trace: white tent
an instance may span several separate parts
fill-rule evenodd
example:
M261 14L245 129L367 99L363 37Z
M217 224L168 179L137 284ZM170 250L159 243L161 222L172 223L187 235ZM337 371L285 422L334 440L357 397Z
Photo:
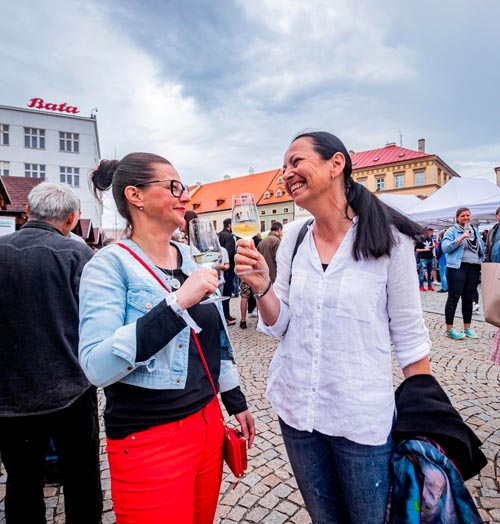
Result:
M466 207L470 209L473 223L492 221L496 221L495 212L500 205L500 188L486 179L476 178L461 178L455 177L430 196L413 207L404 212L415 221L424 226L432 226L438 228L447 227L455 223L456 210L461 207Z
M381 201L400 212L405 213L409 209L415 206L422 201L415 195L406 195L385 193L379 196Z

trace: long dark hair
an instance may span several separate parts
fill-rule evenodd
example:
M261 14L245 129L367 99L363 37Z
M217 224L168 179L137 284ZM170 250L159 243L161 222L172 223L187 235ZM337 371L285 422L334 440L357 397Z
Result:
M347 205L351 207L358 216L358 221L355 239L353 244L352 255L355 260L375 258L390 256L392 249L396 243L391 226L395 227L398 231L412 238L424 233L423 228L404 215L384 203L377 197L363 186L352 179L352 163L349 153L340 139L328 132L304 132L294 138L293 142L301 138L311 138L314 150L325 160L329 160L335 153L339 152L345 157L344 177ZM345 211L347 217L347 207Z
M158 155L149 153L138 152L127 155L119 161L117 160L101 160L97 168L90 173L90 181L93 187L94 196L102 203L102 193L111 187L113 196L117 209L120 214L127 222L126 229L131 230L131 218L128 201L125 196L124 189L128 186L135 186L153 179L154 173L154 164L163 164L172 165L169 161Z

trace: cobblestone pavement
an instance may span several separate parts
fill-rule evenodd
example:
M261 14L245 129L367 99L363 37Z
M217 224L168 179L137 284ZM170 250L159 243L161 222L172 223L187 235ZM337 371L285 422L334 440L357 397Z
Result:
M216 524L285 524L308 524L310 521L286 457L275 414L264 397L268 365L276 345L275 341L255 331L256 319L248 319L249 329L241 330L238 323L230 328L233 340L237 348L243 387L256 421L258 434L254 446L249 452L249 472L233 491L230 475L225 472ZM473 328L481 335L479 340L468 339L455 341L444 337L444 305L447 295L443 293L421 292L426 322L433 342L431 359L433 372L446 390L456 408L484 442L483 450L488 458L488 463L478 476L466 482L486 523L500 523L500 458L500 397L499 378L500 368L488 360L495 328L484 322L481 312L473 316ZM50 485L45 488L48 524L64 524L63 497L60 486ZM110 495L109 471L103 441L102 456L102 474L105 503L104 524L111 524L115 522ZM6 524L3 515L6 475L0 477L0 524ZM240 310L238 300L233 298L231 305L233 314ZM401 372L395 366L394 375L396 385L401 381ZM456 326L461 328L461 319L457 318Z

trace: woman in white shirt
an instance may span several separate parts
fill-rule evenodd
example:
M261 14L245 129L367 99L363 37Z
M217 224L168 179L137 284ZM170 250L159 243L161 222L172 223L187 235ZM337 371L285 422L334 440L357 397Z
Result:
M313 132L296 136L285 154L283 172L285 187L297 205L309 211L314 218L292 262L292 256L301 224L291 229L281 243L277 257L277 280L272 286L265 261L252 244L239 240L235 271L254 289L259 305L259 329L270 336L282 337L270 368L267 395L278 415L288 455L307 508L315 524L383 524L390 484L390 457L393 445L390 436L394 415L391 351L391 342L405 377L430 373L428 356L431 345L423 320L413 253L413 237L423 231L419 226L379 201L377 197L353 180L351 159L343 143L331 133Z

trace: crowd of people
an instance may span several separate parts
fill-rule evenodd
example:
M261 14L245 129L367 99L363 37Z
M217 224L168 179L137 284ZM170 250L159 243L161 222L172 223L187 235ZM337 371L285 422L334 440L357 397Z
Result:
M252 447L257 431L239 380L238 365L228 327L237 323L230 310L230 298L240 295L240 329L247 329L247 313L258 315L258 330L280 340L269 370L267 396L277 414L290 463L313 523L382 524L385 520L393 479L391 462L396 443L392 433L396 417L391 355L393 351L406 381L419 376L431 381L429 334L424 323L419 291L433 291L438 268L442 293L448 292L445 313L446 335L453 339L478 338L470 325L481 260L499 261L500 243L497 223L483 240L465 207L457 210L455 225L437 234L430 228L424 229L384 203L353 179L351 158L343 142L328 132L309 132L296 136L284 154L283 184L296 203L313 216L309 222L292 226L284 237L282 223L275 222L266 238L249 241L235 237L228 217L218 235L223 255L214 269L200 268L190 255L189 223L198 215L187 209L190 193L174 166L161 155L134 152L119 160L102 160L89 177L97 200L110 188L118 211L126 222L127 238L109 243L95 255L87 245L67 238L80 216L80 203L67 186L45 182L33 188L28 199L28 222L17 232L0 238L0 306L5 327L0 341L0 452L7 474L5 509L7 524L44 524L43 471L45 456L51 438L59 455L67 524L99 524L103 512L99 468L99 433L96 387L104 388L106 399L104 417L113 504L117 524L150 524L158 522L213 524L222 479L224 432L218 396ZM463 333L453 327L458 300L462 299ZM202 301L216 292L227 299L209 304Z

